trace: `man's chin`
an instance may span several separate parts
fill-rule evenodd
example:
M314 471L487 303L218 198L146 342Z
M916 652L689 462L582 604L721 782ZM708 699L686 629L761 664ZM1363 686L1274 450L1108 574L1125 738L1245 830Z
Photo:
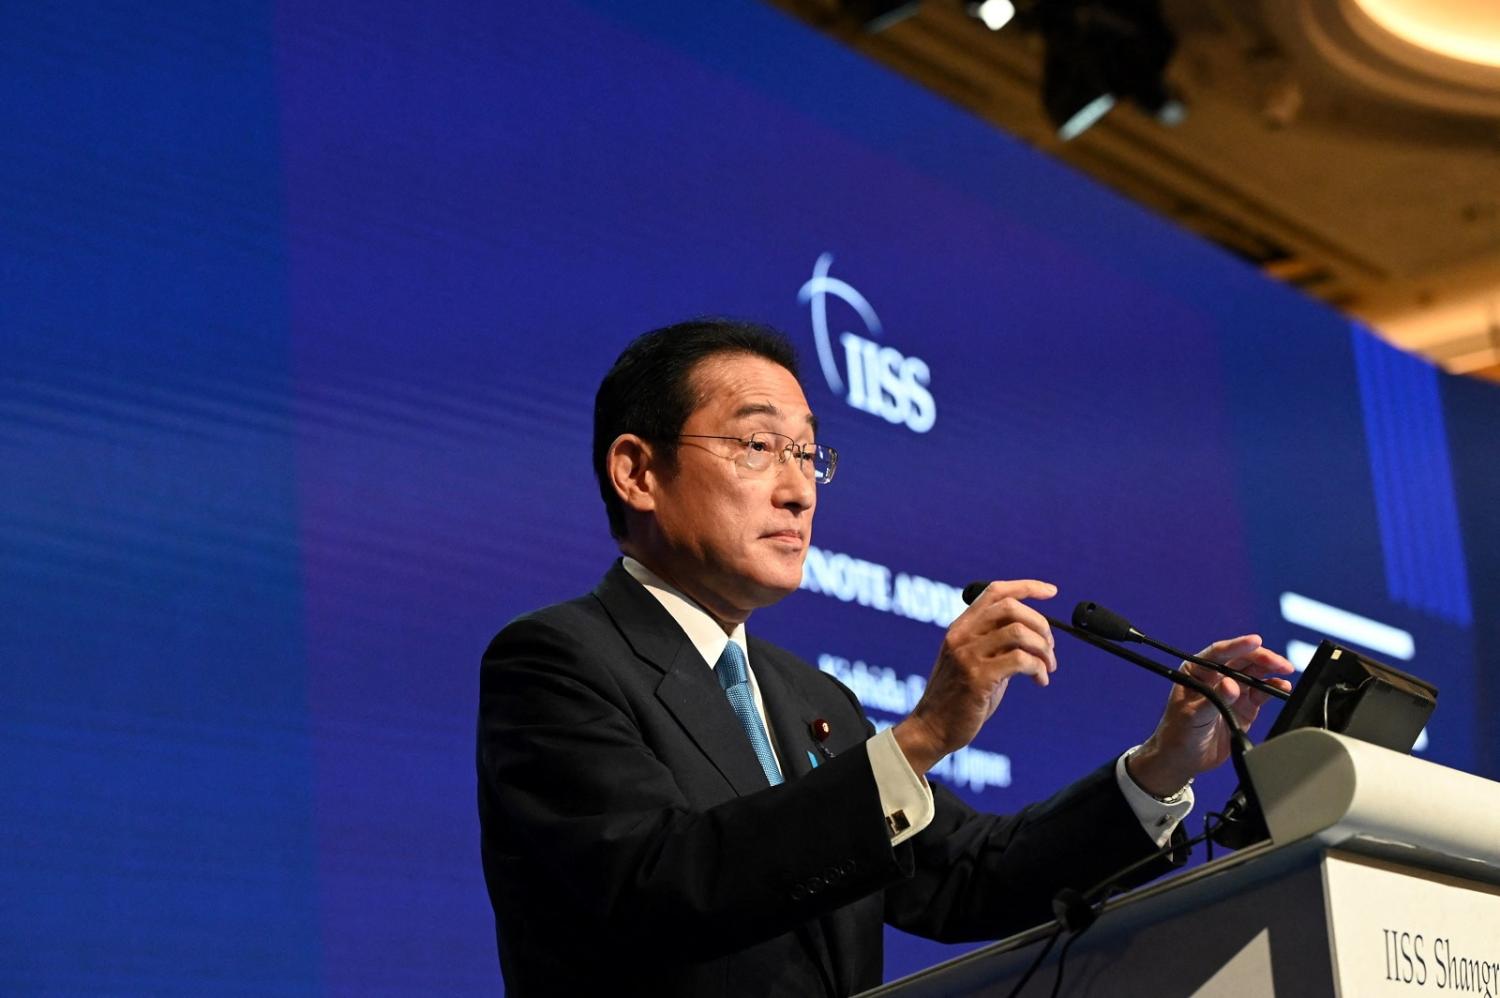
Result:
M776 559L771 562L762 561L741 574L736 587L743 598L751 605L758 607L768 606L779 601L797 590L801 583L801 556L794 559L789 556L784 559Z
M795 577L770 577L757 580L757 586L760 606L768 606L780 601L800 588L801 580L800 569Z

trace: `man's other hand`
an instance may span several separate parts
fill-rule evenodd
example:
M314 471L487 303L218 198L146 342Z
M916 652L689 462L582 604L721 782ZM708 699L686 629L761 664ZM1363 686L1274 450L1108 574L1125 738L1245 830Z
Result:
M1184 687L1174 686L1161 721L1149 739L1125 763L1131 776L1142 789L1163 799L1179 791L1196 775L1222 764L1229 755L1230 738L1222 717L1206 698ZM1295 669L1288 660L1263 646L1259 635L1247 635L1213 643L1198 654L1202 657L1259 678L1288 691L1292 688L1289 681L1277 677L1292 674ZM1215 690L1230 708L1242 731L1249 729L1269 695L1205 667L1183 661L1179 669Z

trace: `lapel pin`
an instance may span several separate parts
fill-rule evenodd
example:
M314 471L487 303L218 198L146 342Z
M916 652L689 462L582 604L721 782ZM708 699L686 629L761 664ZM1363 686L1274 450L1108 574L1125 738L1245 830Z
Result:
M816 745L818 752L826 759L833 759L833 754L824 743L831 736L831 724L824 718L815 718L809 725L809 731ZM810 751L808 757L813 758ZM815 759L813 765L817 765Z

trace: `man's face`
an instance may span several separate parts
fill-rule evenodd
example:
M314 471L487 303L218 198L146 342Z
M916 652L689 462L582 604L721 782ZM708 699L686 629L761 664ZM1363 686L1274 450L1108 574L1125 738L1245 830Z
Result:
M816 503L815 485L793 458L758 472L743 467L744 446L732 441L690 438L679 440L676 465L661 476L655 510L656 523L670 555L664 567L671 581L722 620L741 620L752 610L775 602L799 587ZM725 354L701 361L691 375L699 405L686 420L681 433L744 438L757 431L772 431L802 443L814 440L814 420L799 384L788 370L757 355Z

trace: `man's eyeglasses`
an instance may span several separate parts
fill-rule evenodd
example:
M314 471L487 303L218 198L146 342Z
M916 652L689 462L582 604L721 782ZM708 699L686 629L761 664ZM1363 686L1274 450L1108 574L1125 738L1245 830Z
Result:
M764 472L774 464L784 464L789 458L795 458L804 475L820 485L827 484L832 478L837 467L838 455L834 448L814 443L799 443L784 434L767 431L758 431L744 438L698 434L680 434L679 439L714 439L738 443L743 449L737 457L737 464L752 472Z

